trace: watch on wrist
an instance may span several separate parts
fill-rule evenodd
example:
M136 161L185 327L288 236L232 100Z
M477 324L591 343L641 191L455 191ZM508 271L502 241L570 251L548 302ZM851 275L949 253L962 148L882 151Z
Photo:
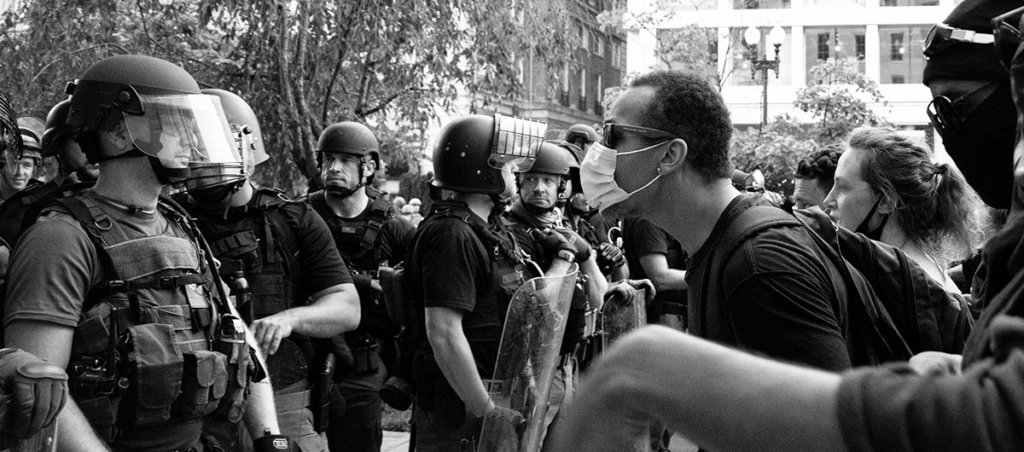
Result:
M569 250L565 249L561 249L556 253L556 257L564 260L570 263L575 262L576 258L575 253Z

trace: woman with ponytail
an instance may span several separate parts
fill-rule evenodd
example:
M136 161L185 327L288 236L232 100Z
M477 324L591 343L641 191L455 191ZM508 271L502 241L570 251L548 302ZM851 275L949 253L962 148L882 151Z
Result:
M945 272L949 266L969 256L980 242L981 228L977 212L980 201L957 168L950 163L936 162L928 149L894 130L886 128L860 127L848 136L847 148L837 163L834 187L825 200L825 207L840 225L900 249L951 292L959 290Z

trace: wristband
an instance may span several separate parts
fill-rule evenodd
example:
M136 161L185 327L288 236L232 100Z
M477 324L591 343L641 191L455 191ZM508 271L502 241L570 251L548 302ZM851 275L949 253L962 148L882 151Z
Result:
M567 249L561 249L556 253L556 257L564 260L570 263L574 263L576 259L575 253Z
M253 448L254 452L261 452L292 451L292 445L288 437L283 435L274 435L268 434L258 439L253 441Z

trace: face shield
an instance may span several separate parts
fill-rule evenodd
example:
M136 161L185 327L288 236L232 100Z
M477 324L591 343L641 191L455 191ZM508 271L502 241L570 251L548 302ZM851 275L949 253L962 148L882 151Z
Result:
M241 165L242 161L238 146L232 137L218 98L206 94L157 96L139 95L142 115L136 115L126 110L124 120L133 144L145 154L157 159L164 168L171 170L186 170L195 165L228 164Z

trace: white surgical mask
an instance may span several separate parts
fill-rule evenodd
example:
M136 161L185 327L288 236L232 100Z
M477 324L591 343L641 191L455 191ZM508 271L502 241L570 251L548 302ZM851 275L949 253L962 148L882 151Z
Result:
M596 208L601 212L613 205L623 202L633 195L648 187L660 178L661 174L656 175L651 181L631 192L627 192L616 184L614 177L618 156L644 152L661 146L664 142L633 151L619 153L615 150L595 142L590 147L581 165L580 173L582 189L591 207Z

